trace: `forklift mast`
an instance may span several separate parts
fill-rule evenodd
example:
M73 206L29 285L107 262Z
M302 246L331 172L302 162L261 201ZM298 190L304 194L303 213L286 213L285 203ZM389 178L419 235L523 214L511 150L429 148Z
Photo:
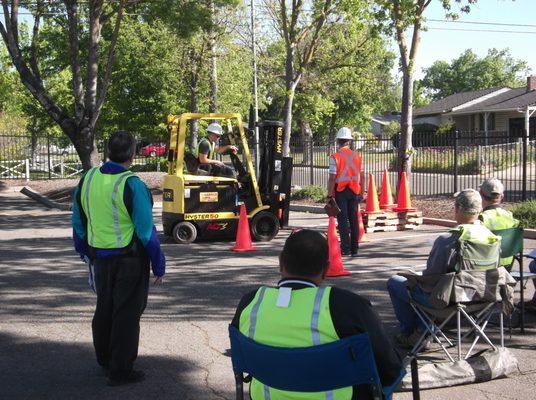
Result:
M258 181L259 189L264 204L269 204L272 212L278 216L281 227L288 226L292 169L292 157L283 157L283 123L278 121L261 121L256 124L259 129L259 174Z

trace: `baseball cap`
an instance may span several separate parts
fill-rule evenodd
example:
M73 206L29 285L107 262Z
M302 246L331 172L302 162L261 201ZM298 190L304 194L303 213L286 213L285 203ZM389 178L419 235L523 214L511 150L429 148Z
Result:
M494 198L499 196L504 193L504 186L500 180L496 178L489 178L482 183L480 187L481 193L488 198Z
M469 214L474 215L480 213L482 209L482 201L480 193L473 189L465 189L461 191L454 194L456 207L464 214Z

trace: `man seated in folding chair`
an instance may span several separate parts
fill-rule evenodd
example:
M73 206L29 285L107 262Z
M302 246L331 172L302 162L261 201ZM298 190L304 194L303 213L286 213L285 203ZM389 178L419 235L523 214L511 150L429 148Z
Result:
M423 272L423 276L448 274L456 271L459 256L460 242L469 240L474 242L486 244L498 241L497 237L479 221L478 217L482 207L481 195L473 189L465 189L455 195L455 219L458 225L447 233L439 236L435 241L427 261L426 268ZM400 324L400 334L395 337L396 344L403 348L412 348L420 339L425 329L425 324L419 317L410 303L410 299L407 287L407 278L396 274L388 280L387 286L395 314ZM431 291L429 287L425 289L417 285L411 289L411 298L426 307L432 307L430 299ZM422 349L427 349L425 344Z
M519 226L519 221L513 217L512 213L501 207L501 203L504 196L504 187L501 181L495 178L491 178L484 181L480 187L480 192L482 199L483 210L479 217L485 226L492 231L496 231L513 228ZM513 257L506 257L500 259L500 265L510 270L513 262Z
M382 385L386 387L400 377L401 361L389 340L379 319L368 300L354 293L334 287L324 286L320 287L328 268L328 246L325 237L319 232L304 229L291 234L286 241L279 258L281 279L277 288L264 286L247 294L241 299L232 323L244 335L261 344L278 347L298 348L321 345L338 341L339 339L362 333L368 333ZM250 388L250 395L253 400L304 399L326 399L326 392L293 392L279 390L266 386L253 378ZM367 399L371 397L368 385L354 388L350 387L330 391L330 399L336 400Z

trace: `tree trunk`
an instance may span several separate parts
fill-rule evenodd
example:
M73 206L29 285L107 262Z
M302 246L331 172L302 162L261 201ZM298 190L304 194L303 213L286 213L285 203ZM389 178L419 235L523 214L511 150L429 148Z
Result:
M193 78L190 86L191 92L191 113L198 113L199 111L198 83L197 79ZM190 141L189 145L191 153L194 153L197 147L198 131L198 127L199 119L192 119L190 126Z
M94 131L87 126L85 127L69 126L71 127L62 127L63 131L72 141L78 154L84 170L89 170L90 168L98 166L101 162L100 156L96 145Z
M300 125L301 127L301 140L303 147L303 161L302 163L306 165L310 164L313 160L310 159L310 155L309 146L312 146L312 142L313 136L310 126L309 122L305 120L302 120Z
M216 32L213 26L210 33L209 46L209 50L211 61L210 84L209 107L209 113L218 113L218 103L217 99L218 95L217 69L216 46ZM211 8L213 23L215 18L215 5L213 0L211 3Z
M337 113L335 110L331 115L329 129L328 151L327 157L331 156L337 149L335 144L336 132Z
M412 71L405 69L403 73L402 110L401 111L401 130L400 141L398 151L398 169L399 179L402 172L405 171L409 175L411 171L412 141L412 135L413 127L412 123L413 107L413 75Z

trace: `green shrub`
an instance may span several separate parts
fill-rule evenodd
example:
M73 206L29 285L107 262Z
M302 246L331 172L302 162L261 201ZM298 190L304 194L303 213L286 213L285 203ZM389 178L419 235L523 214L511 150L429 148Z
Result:
M514 217L520 221L520 226L524 228L536 229L536 200L529 200L515 205L511 210L513 213Z
M168 160L164 157L156 158L151 158L143 159L141 164L136 163L131 166L130 170L134 172L153 172L157 171L158 163L160 164L160 172L167 172L168 166ZM137 159L136 162L140 162Z
M293 193L291 197L292 200L305 200L303 199L313 200L316 202L323 202L327 196L327 192L325 188L317 185L310 185L312 186L307 186Z

